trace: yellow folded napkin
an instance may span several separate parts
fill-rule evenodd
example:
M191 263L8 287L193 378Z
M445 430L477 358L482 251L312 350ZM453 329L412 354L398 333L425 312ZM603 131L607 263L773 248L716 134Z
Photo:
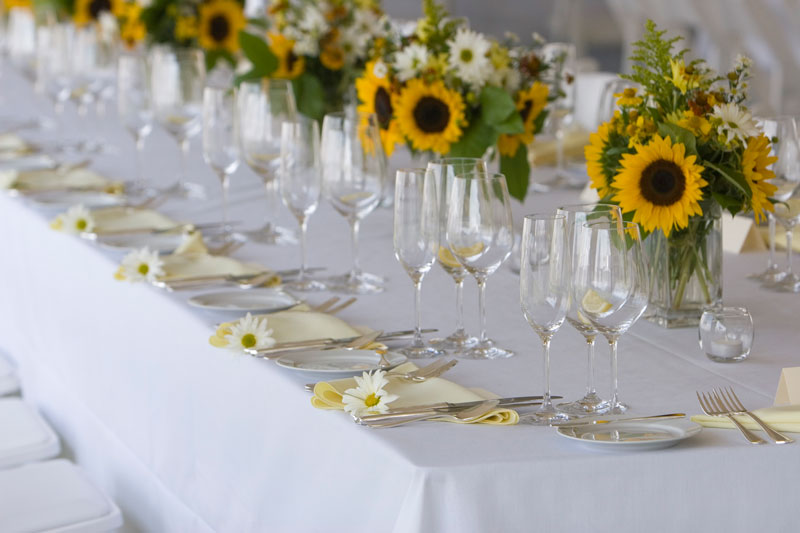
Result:
M70 189L93 188L100 189L109 194L121 194L124 190L122 183L112 181L101 175L87 168L79 168L63 172L52 169L24 171L10 170L0 171L0 188L34 192L55 189Z
M531 166L554 166L557 161L556 141L554 139L548 140L536 139L528 148L528 158ZM574 128L567 132L564 139L564 155L567 160L575 159L576 160L583 159L584 155L584 148L589 142L589 133L581 128Z
M267 319L269 328L273 331L272 336L277 343L295 342L326 338L338 339L354 337L364 334L363 330L357 329L341 319L330 314L312 311L307 305L301 304L288 310L262 315L255 315L256 319ZM232 321L221 324L209 341L213 346L223 348L228 347L228 342L225 336L231 334ZM381 347L382 345L376 343L370 347Z
M784 250L786 249L786 231L779 223L776 228L775 240L776 248ZM800 252L800 226L796 226L793 231L792 244L793 251ZM768 227L760 227L760 231L765 243L769 243L769 231Z
M778 431L800 433L800 405L788 405L758 409L752 412L765 422ZM704 426L714 428L726 428L731 429L735 427L733 423L726 417L714 417L703 415L696 415L691 417L691 420ZM736 420L749 429L757 430L761 427L748 416L744 415L737 415Z
M399 397L389 405L389 409L431 404L441 402L468 402L489 399L494 396L485 396L448 380L441 378L432 378L422 382L414 383L399 379L388 378L389 382L384 388L387 394L393 394ZM317 383L314 388L314 395L311 399L311 405L319 409L336 410L344 410L343 395L346 390L357 386L354 377L327 382ZM511 409L499 407L471 422L468 422L451 417L444 418L445 421L461 423L479 423L493 425L513 425L519 422L519 414ZM418 369L415 364L409 362L396 367L392 372L406 373Z
M4 156L15 156L23 154L29 150L28 144L21 138L17 135L9 133L4 134L0 134L0 153Z

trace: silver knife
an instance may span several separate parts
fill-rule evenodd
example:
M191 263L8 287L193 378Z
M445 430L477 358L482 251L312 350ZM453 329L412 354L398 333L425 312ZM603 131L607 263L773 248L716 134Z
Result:
M323 347L334 345L345 344L356 340L362 336L354 336L347 338L337 338L339 339L326 338L303 341L282 343L266 349L246 349L244 352L254 356L261 356L282 351ZM413 330L404 330L384 333L375 339L377 341L390 340L394 340L415 334ZM436 329L423 329L421 333L429 333L439 331Z
M385 413L372 415L364 415L361 419L367 422L371 420L380 420L393 415L399 415L422 414L428 412L451 412L472 407L486 400L477 400L479 401L461 402L441 402L433 404L406 407L389 410ZM541 403L542 396L523 396L519 397L498 398L498 407L518 407L530 405L537 405ZM563 397L555 396L551 395L551 399L559 399Z
M647 421L652 420L658 420L684 418L687 415L684 413L671 413L667 414L636 417L632 417L613 419L598 419L586 420L568 421L564 423L554 424L555 426L568 428L602 424L610 424L620 422Z

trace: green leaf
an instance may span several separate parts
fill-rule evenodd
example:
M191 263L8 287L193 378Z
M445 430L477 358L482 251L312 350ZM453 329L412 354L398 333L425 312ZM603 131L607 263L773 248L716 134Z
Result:
M482 91L480 96L481 112L484 121L488 124L495 126L505 123L509 118L513 114L519 115L513 100L510 94L499 87L487 86Z
M716 192L712 192L712 196L717 203L724 209L728 210L733 216L742 211L742 204L741 200Z
M278 68L279 63L278 59L269 47L265 40L259 36L248 33L244 31L239 31L239 42L243 52L247 58L253 65L253 70L262 73L262 77L267 77Z
M298 111L302 114L319 121L323 119L325 112L325 103L323 87L317 78L308 72L305 72L293 81L293 88L297 105Z
M523 203L526 196L529 184L530 170L528 159L527 149L524 145L520 145L515 154L512 157L501 155L500 160L500 170L506 177L510 195Z
M483 120L483 116L479 115L473 121L466 130L459 141L451 146L450 150L447 155L449 157L474 157L478 158L482 157L488 148L496 143L498 135L497 130Z
M708 161L704 161L703 164L719 173L725 180L741 191L748 200L752 197L752 192L743 174L739 171L723 165L716 165Z
M524 125L522 121L522 118L517 112L507 118L503 123L493 125L497 132L503 134L519 134L524 133Z
M662 137L669 136L673 143L680 143L685 145L687 155L697 155L696 138L694 134L690 131L677 125L665 122L658 123L658 129L659 133Z

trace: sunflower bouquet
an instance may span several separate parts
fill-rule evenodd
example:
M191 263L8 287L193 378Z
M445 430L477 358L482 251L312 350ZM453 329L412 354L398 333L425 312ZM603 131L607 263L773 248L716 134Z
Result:
M326 112L340 111L347 102L354 81L363 69L369 52L377 41L384 41L389 29L389 23L377 0L273 0L267 12L268 33L264 36L248 33L241 35L243 50L252 65L251 70L239 77L240 81L272 77L292 80L298 107L301 113L320 120Z
M633 74L621 76L637 85L616 95L619 110L593 134L585 152L590 180L603 202L619 204L626 219L639 223L648 240L651 263L651 319L665 326L694 324L703 306L718 304L721 300L721 233L719 220L722 209L734 214L752 211L757 222L774 209L770 197L777 188L768 181L776 175L768 168L777 158L770 156L772 142L759 130L745 105L750 60L740 57L732 70L724 77L717 76L700 60L686 62L687 49L676 52L672 49L679 38L665 39L652 21L648 21L644 38L635 44Z
M124 8L124 0L32 0L32 5L37 13L44 12L54 15L57 19L63 21L70 20L76 27L81 28L94 24L107 26L109 23L114 24L116 17L121 15ZM12 3L21 3L21 0L12 0Z
M212 69L221 58L232 65L236 65L239 48L239 32L247 27L248 22L244 14L243 1L239 0L154 0L142 10L140 17L146 29L148 40L155 44L166 44L178 48L202 48L205 53L207 68Z
M423 4L424 16L410 35L401 35L375 49L362 77L355 82L361 111L376 113L386 154L391 155L396 145L407 145L413 153L425 152L454 157L483 157L492 146L499 154L501 171L506 175L511 195L522 200L527 192L530 168L527 157L527 146L541 129L547 114L546 104L556 97L539 77L549 66L531 50L494 41L466 27L463 20L449 19L444 9L432 0L425 0Z

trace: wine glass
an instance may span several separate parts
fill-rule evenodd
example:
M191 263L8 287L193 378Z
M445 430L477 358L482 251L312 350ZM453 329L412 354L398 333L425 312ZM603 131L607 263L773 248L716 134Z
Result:
M143 57L137 54L129 53L119 55L117 69L117 109L119 118L125 128L134 138L136 147L135 190L144 191L145 185L142 167L144 147L146 139L152 131L154 119L148 91L147 74L146 64Z
M464 353L464 357L479 359L493 359L513 356L513 352L497 347L487 334L486 327L485 298L487 278L496 271L509 256L514 245L514 236L510 200L505 175L479 172L456 175L451 187L448 205L446 240L451 253L477 281L479 292L480 338L477 344Z
M627 222L588 222L576 228L576 235L572 252L575 256L573 276L572 297L582 315L601 333L605 336L610 346L612 377L612 395L609 412L613 414L623 413L629 408L618 400L617 346L619 338L641 317L647 305L649 293L648 273L646 261L642 249L642 242L638 224Z
M414 338L410 346L399 350L410 358L428 358L444 353L425 343L422 338L421 329L421 287L424 276L432 267L439 251L440 226L437 182L433 175L424 169L401 169L396 172L394 207L394 222L393 239L395 256L411 278L415 289L415 329Z
M553 102L551 118L556 142L556 150L557 162L555 179L570 183L575 179L566 172L564 150L565 127L572 122L575 105L575 86L574 82L576 63L576 48L574 44L553 42L546 44L541 51L545 61L554 65L545 74L551 86L551 93L563 95Z
M226 240L230 237L230 233L228 213L228 195L230 175L236 171L240 163L239 149L236 136L236 116L233 89L218 87L205 87L203 95L202 122L202 143L204 160L219 177L222 187L223 225L223 233Z
M306 239L308 218L316 211L321 193L322 183L320 161L320 151L319 128L317 122L306 117L298 116L294 119L283 122L282 129L280 158L281 168L280 187L284 204L297 219L300 227L301 265L297 279L287 285L291 288L303 291L316 291L326 289L325 285L318 281L309 278L306 273Z
M543 345L545 390L540 408L535 412L522 418L521 422L537 425L545 425L570 419L568 415L562 412L558 412L552 403L550 395L550 341L564 321L569 305L568 264L569 260L566 217L562 215L541 215L535 214L524 217L521 246L522 254L520 273L520 301L523 313L529 324L539 336Z
M583 336L587 345L587 386L585 396L574 402L558 404L558 409L569 414L582 415L603 413L609 409L608 402L604 402L596 392L595 383L595 341L598 331L587 318L580 313L578 302L571 298L566 317L567 322ZM618 206L611 204L579 204L562 206L557 209L556 213L566 217L568 249L573 251L577 229L587 222L599 222L620 223L622 219L622 212ZM576 255L570 253L570 261L566 267L571 276L575 270Z
M330 113L325 115L323 122L322 146L323 179L326 195L336 211L346 218L350 224L353 260L353 266L348 274L332 278L330 287L335 290L359 294L383 292L382 278L362 271L359 263L358 242L360 222L377 207L383 198L386 179L386 161L379 134L377 116L373 113Z
M40 28L42 41L43 49L37 49L37 61L43 64L36 66L43 78L41 85L43 90L52 101L57 118L62 116L66 105L70 98L72 91L72 62L71 57L72 35L75 28L70 24L63 23L53 25L46 28Z
M251 240L268 244L295 244L294 232L275 224L275 218L280 206L278 173L280 166L282 123L295 118L297 112L291 83L287 80L277 79L241 83L237 91L237 112L239 116L239 137L242 154L247 165L261 178L265 188L266 201L265 224L259 229L246 232Z
M452 351L457 355L477 344L478 338L468 335L464 327L463 312L463 288L464 280L468 274L466 270L456 259L449 250L446 243L447 201L449 194L450 187L456 175L477 172L487 173L486 164L484 160L476 158L443 158L428 163L427 169L435 178L440 201L439 212L441 224L439 249L437 262L447 274L453 278L456 288L456 330L447 337L440 339L431 339L431 344L439 348Z
M152 48L150 59L150 96L156 119L161 126L175 139L181 149L181 170L176 184L165 191L168 195L184 198L203 198L204 192L202 185L186 182L188 162L191 144L191 138L199 134L202 127L201 119L205 73L204 57L202 51L194 49L173 49L163 44Z

